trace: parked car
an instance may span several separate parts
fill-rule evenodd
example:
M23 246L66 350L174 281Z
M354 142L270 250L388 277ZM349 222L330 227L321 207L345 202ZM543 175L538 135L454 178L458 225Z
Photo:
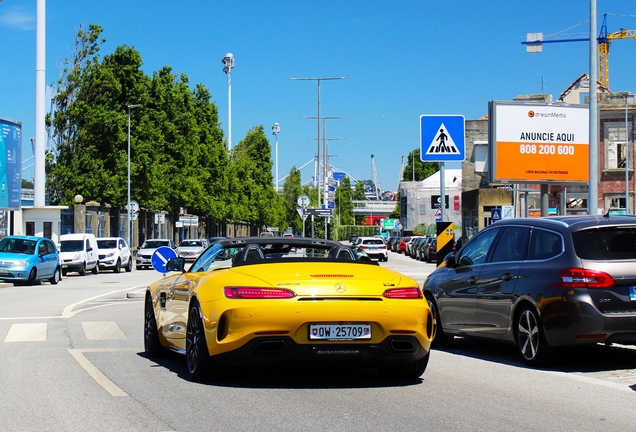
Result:
M432 314L415 280L368 260L364 254L358 259L349 245L322 239L295 237L248 237L223 240L207 249L184 274L185 260L177 257L168 261L165 268L177 274L163 278L152 284L146 290L144 316L144 351L150 359L167 350L183 353L187 372L192 380L225 379L235 368L255 365L310 365L376 367L384 376L415 380L426 370L433 327Z
M136 255L136 268L139 269L148 268L152 268L152 261L151 261L153 253L160 247L169 247L172 249L176 249L175 243L170 239L147 239L141 246Z
M187 261L193 261L199 257L204 250L208 247L208 243L206 239L185 239L178 244L177 251L177 255L184 258Z
M98 248L99 266L100 270L112 270L114 273L119 273L123 267L126 272L131 272L133 267L133 259L127 242L122 237L101 237L96 239Z
M397 252L398 250L399 245L403 237L394 237L393 242L392 240L390 250L393 252Z
M404 253L406 249L406 245L407 243L410 239L410 237L402 237L396 247L396 252L399 253Z
M61 268L58 248L50 239L32 236L9 235L0 240L0 280L13 283L15 285L23 284L32 285L35 281L46 280L55 285L61 280Z
M70 234L65 234L60 236L60 259L62 267L62 274L63 276L70 272L76 272L83 276L88 270L95 274L99 274L99 264L98 247L96 239L94 235L89 233L74 233Z
M636 216L559 216L542 218L505 219L489 226L470 239L456 254L450 253L445 259L445 264L431 273L424 283L423 292L436 318L434 345L448 345L455 336L487 338L516 345L523 360L530 366L542 366L550 360L555 348L603 343L636 344Z
M419 236L414 239L411 244L409 250L408 255L412 258L417 259L418 248L421 242L426 241L426 237L424 236Z
M431 237L424 246L422 251L423 255L422 254L423 260L429 263L437 260L437 246L436 241L437 241L436 237Z
M411 236L407 242L406 243L405 252L404 250L405 256L411 256L412 252L411 253L411 249L416 240L422 237L420 236Z
M384 262L388 261L388 252L384 243L381 238L369 237L359 237L357 240L355 247L356 247L357 251L363 251L372 259L376 259Z

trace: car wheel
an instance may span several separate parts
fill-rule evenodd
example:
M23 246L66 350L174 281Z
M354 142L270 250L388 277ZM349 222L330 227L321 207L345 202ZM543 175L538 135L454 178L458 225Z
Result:
M26 282L26 284L30 286L31 284L32 286L35 281L37 276L37 273L36 268L32 268L29 274L29 276Z
M82 265L82 266L79 272L78 273L82 276L84 276L86 273L86 264L85 261Z
M154 311L152 300L149 292L146 296L144 316L144 351L148 357L158 357L164 352L160 342Z
M54 272L53 277L50 279L49 280L50 284L55 285L61 280L61 274L60 269L61 268L57 267Z
M210 359L206 341L204 328L199 307L194 301L190 308L188 316L186 339L186 359L188 371L192 379L199 381L207 378Z
M127 265L125 269L126 272L131 272L132 270L133 262L132 264L132 259L129 258Z
M99 265L96 263L95 267L92 269L92 273L95 275L99 274Z
M447 335L442 327L442 322L439 316L439 309L437 309L437 305L434 300L430 297L431 293L426 295L426 300L433 316L433 341L431 345L437 348L441 348L449 346L453 343L455 336Z
M552 351L545 338L544 333L537 311L531 306L527 305L522 308L517 317L515 325L515 331L518 349L525 363L531 366L536 367L545 365L551 357Z
M115 274L116 273L119 273L121 270L121 263L120 259L118 259L115 266L113 270Z
M427 353L426 356L413 362L395 365L388 367L383 367L379 368L380 373L387 378L408 379L415 379L420 377L426 369L430 357L430 353Z
M66 270L62 270L62 276L66 276L68 271Z

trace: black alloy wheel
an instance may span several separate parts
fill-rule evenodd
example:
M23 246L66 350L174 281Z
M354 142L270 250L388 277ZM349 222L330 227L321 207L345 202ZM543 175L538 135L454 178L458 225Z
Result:
M119 273L121 270L121 261L122 260L118 259L113 270L115 274L116 273Z
M86 273L86 264L85 261L82 265L82 266L79 272L78 273L82 276L84 276Z
M161 345L158 332L151 295L148 293L146 297L144 315L144 351L148 357L157 357L161 355L163 351L163 347Z
M192 379L198 381L203 380L207 378L210 360L205 335L203 324L199 307L197 303L193 302L190 307L187 324L186 343L186 359L188 370Z
M126 272L131 272L132 270L133 263L132 261L132 257L130 257L128 261L127 265L125 269Z
M444 331L441 326L441 322L439 314L439 311L435 302L430 296L430 294L426 295L427 302L432 314L433 318L433 335L432 346L440 348L447 347L451 345L455 337L451 335L446 335Z
M515 331L518 349L526 364L535 367L543 366L551 359L552 350L547 343L537 311L532 306L526 305L522 309L518 315L515 326Z
M99 267L98 263L96 263L94 269L93 267L92 272L94 275L98 275L99 273Z

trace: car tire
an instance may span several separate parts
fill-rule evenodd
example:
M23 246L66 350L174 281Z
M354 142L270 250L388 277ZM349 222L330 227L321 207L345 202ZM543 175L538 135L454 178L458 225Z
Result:
M67 275L68 271L66 270L62 270L62 275L63 277Z
M58 266L55 270L53 275L51 279L49 279L50 284L55 285L61 280L61 272L59 267Z
M193 302L190 307L188 317L186 337L186 361L189 374L192 379L196 381L201 381L208 378L209 372L210 357L207 346L204 327L202 322L200 309L197 303Z
M121 263L120 259L118 259L113 270L114 273L120 273L121 269Z
M29 276L26 282L26 285L30 286L34 284L35 281L37 276L37 272L36 268L32 268L29 274Z
M439 311L435 301L431 298L431 294L428 294L425 296L433 317L433 335L432 346L437 348L441 348L450 346L453 342L454 336L450 335L446 335L441 325L441 321Z
M429 359L431 353L427 353L424 357L415 361L408 363L384 367L379 368L379 372L384 376L388 378L401 379L417 379L425 372Z
M92 269L92 273L95 275L98 275L99 273L99 265L96 263L95 267Z
M78 271L79 275L84 276L86 273L86 265L85 261L82 265L82 266L79 272Z
M126 272L131 272L132 270L133 263L131 258L129 258L127 265L125 269Z
M516 317L514 325L517 347L525 363L530 366L535 367L545 366L550 361L553 351L546 341L543 328L538 313L534 307L530 305L524 305Z
M151 358L160 356L163 354L164 350L160 342L154 310L151 295L148 293L146 297L144 315L144 350L147 357Z

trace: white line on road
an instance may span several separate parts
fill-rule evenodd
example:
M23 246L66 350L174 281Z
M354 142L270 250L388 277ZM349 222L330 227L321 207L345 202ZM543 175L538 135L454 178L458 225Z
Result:
M13 324L10 329L4 341L5 342L30 342L37 341L35 342L46 341L47 327L47 323L32 323L30 324Z
M113 396L118 397L124 397L129 395L126 393L109 379L90 362L84 355L84 353L91 352L110 352L133 351L137 351L132 349L100 348L95 348L91 349L68 349L69 352L85 371L103 388Z

